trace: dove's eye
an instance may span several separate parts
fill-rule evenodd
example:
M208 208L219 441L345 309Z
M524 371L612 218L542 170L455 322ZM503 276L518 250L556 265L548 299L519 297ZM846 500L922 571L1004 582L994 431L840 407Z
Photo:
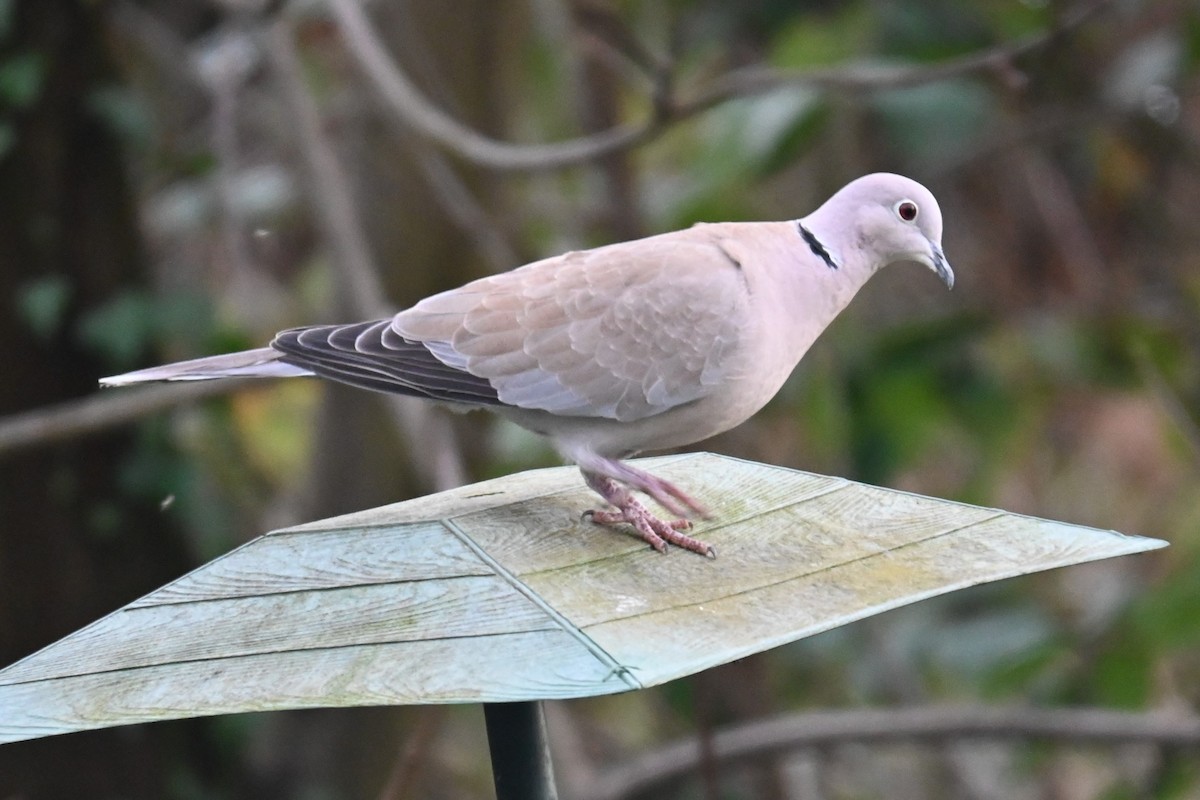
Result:
M916 220L919 212L918 206L912 200L902 200L896 204L895 209L896 214L903 220L907 222L912 222Z

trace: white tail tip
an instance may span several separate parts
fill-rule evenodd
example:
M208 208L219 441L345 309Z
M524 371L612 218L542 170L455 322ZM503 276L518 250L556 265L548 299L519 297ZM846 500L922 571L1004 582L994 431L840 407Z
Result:
M310 371L279 361L280 353L270 348L252 350L196 359L155 367L103 378L99 381L102 387L116 387L149 382L207 380L241 377L292 377L313 375Z

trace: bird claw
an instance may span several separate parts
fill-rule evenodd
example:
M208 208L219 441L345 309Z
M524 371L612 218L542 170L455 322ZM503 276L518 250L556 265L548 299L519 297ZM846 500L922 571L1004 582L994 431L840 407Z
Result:
M704 505L673 483L616 459L599 459L593 462L579 464L589 486L614 506L621 508L623 504L621 483L630 489L641 492L649 496L669 513L681 517L691 517L710 518L710 513Z
M606 473L597 472L586 468L582 470L586 483L616 510L593 510L584 512L583 517L602 525L630 524L645 541L660 553L667 553L667 543L715 559L715 550L707 544L684 533L693 526L686 517L689 509L699 514L708 515L704 507L673 484L618 461L606 461ZM618 480L625 481L629 487L645 492L670 512L678 514L682 518L664 521L653 514L625 487L619 484Z
M715 550L709 545L682 532L692 528L692 522L686 519L664 520L655 516L633 497L629 496L623 504L615 510L591 510L584 512L583 516L598 524L609 525L626 523L632 526L646 542L658 552L667 554L667 543L715 559Z

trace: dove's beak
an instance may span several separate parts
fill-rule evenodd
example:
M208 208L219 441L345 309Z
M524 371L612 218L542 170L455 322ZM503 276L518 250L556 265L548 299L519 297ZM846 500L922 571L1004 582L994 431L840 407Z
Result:
M945 257L940 246L931 242L931 255L932 257L930 267L949 289L953 288L955 280L954 272Z

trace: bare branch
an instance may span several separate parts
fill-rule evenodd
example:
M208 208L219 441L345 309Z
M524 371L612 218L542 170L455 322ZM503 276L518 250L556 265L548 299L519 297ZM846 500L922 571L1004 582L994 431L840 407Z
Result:
M354 312L365 318L383 318L392 313L357 212L349 185L323 129L319 112L305 84L288 16L282 16L271 24L267 36L267 48L271 63L296 126L297 135L314 190L309 193L317 221L346 279ZM387 396L388 407L409 444L408 453L418 468L417 473L437 491L465 483L465 472L453 442L448 421L438 416L421 399Z
M614 4L609 0L571 0L568 5L576 26L640 69L653 80L657 80L662 74L669 71L669 65L667 61L654 55L644 47L617 12Z
M414 141L410 148L425 180L447 216L474 244L476 249L495 272L511 269L521 263L516 251L495 222L441 153L424 142Z
M207 397L234 392L245 388L251 382L244 380L228 380L163 384L132 391L109 391L0 419L0 456L23 449L65 441L134 421L146 415Z
M155 107L161 114L164 105L177 124L183 121L193 122L208 111L211 95L198 76L190 59L185 56L189 47L172 29L132 0L118 0L110 5L106 19L120 46L112 48L114 52L127 56L131 53L148 62L155 71L156 80L162 85L161 96L155 96Z
M996 71L1006 75L1014 60L1042 48L1082 25L1112 4L1112 0L1096 0L1089 3L1083 3L1066 12L1053 28L1007 43L929 65L858 65L790 71L758 66L735 70L714 81L712 85L682 106L676 113L695 114L733 98L755 95L786 87L800 87L856 93L912 87L978 73Z
M415 709L416 719L397 754L385 784L378 796L378 800L402 800L406 797L415 796L414 787L430 758L429 752L446 718L446 706L427 705Z
M1066 176L1058 165L1041 150L1036 148L1022 148L1013 152L1028 189L1028 194L1046 234L1053 244L1066 273L1070 293L1080 300L1084 307L1094 307L1102 300L1105 284L1105 261L1083 210L1076 199Z
M931 65L893 66L856 65L801 71L784 71L759 66L729 72L690 99L682 100L663 95L652 98L653 114L641 124L623 125L579 138L546 144L515 144L492 139L449 116L425 97L391 58L366 17L359 0L330 0L329 4L347 42L349 52L382 97L395 119L407 128L476 164L499 170L547 170L576 165L644 143L662 133L670 124L703 112L731 99L761 94L784 87L804 87L851 92L860 92L909 87L981 72L1010 73L1013 60L1042 47L1079 26L1112 4L1112 0L1097 0L1079 5L1064 14L1052 29L1011 42ZM661 77L662 88L671 86L670 75ZM637 55L637 61L651 58Z
M713 750L717 762L725 765L772 756L791 750L840 744L977 739L1039 739L1075 743L1109 744L1150 743L1163 746L1194 747L1200 743L1200 716L1161 712L1135 713L1097 709L1045 709L958 707L931 707L888 710L863 710L796 714L725 729L715 734ZM667 745L606 772L590 790L578 793L584 800L610 800L647 793L700 768L700 749L695 737Z
M1137 342L1131 348L1131 354L1138 373L1143 383L1153 394L1163 409L1167 417L1175 426L1186 444L1194 466L1200 469L1200 427L1192 416L1187 404L1179 397L1151 356L1150 351L1144 342Z
M398 67L372 29L359 3L355 0L330 0L330 6L349 45L348 50L386 101L388 108L403 125L473 162L498 169L515 170L549 169L586 162L601 154L642 142L657 128L654 122L633 126L624 126L598 134L549 145L514 145L493 140L450 117L428 100Z
M387 295L377 272L365 233L360 226L350 187L325 134L319 112L304 81L302 68L294 45L292 28L286 16L271 24L266 37L266 46L272 69L295 126L295 131L309 179L314 190L309 193L316 221L345 278L351 304L363 318L380 318L389 316L396 311L385 302Z

